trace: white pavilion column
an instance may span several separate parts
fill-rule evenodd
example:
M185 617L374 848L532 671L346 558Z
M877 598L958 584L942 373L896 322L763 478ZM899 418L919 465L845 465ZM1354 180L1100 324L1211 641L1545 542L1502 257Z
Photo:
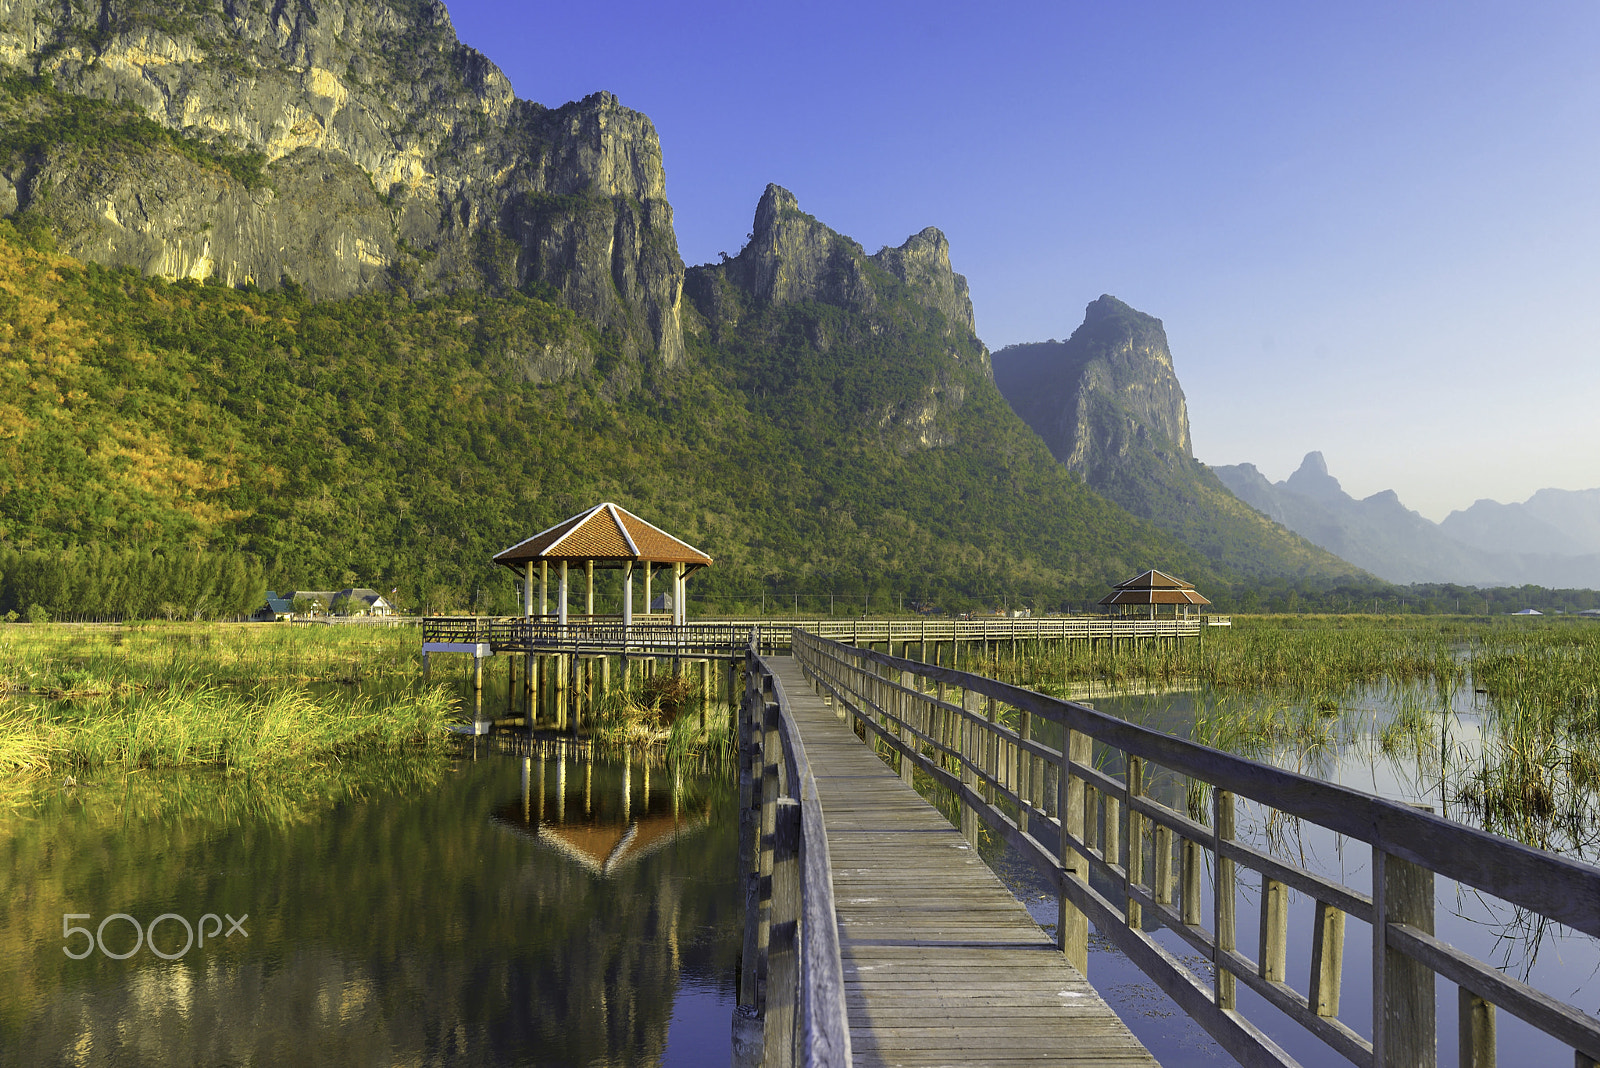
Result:
M680 562L674 564L673 573L673 585L674 619L676 624L681 626L685 623L686 615L684 609L684 595L685 584L684 565Z
M567 560L560 561L558 601L558 623L563 627L567 625L568 618L569 569Z
M531 617L533 613L533 560L526 561L525 570L523 595L524 607L524 617Z
M633 614L633 563L630 561L624 565L623 628L631 627Z
M547 560L540 560L539 596L539 613L541 617L548 615L548 574L549 566Z
M647 614L653 611L652 590L653 566L649 561L643 562L644 572L644 597Z
M594 613L594 576L595 568L593 560L589 560L585 562L587 588L586 597L586 615L592 617Z

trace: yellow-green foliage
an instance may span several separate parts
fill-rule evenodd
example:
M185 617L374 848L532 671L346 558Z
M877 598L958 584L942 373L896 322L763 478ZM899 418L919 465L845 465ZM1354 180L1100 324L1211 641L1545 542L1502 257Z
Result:
M392 749L414 743L443 742L447 725L457 712L455 699L439 686L378 701L367 695L313 694L301 688L259 686L249 691L206 684L151 692L94 697L73 702L43 722L56 744L57 761L90 768L113 763L136 768L208 764L247 768L309 760L371 748Z
M459 716L458 702L443 686L415 690L417 634L412 628L173 625L125 626L0 626L0 804L19 801L43 775L104 767L151 768L211 765L255 771L302 767L345 754L444 743L448 723Z

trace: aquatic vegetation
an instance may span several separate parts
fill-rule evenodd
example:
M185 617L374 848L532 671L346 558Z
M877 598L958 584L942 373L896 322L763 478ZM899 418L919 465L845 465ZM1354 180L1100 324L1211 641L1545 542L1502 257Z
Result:
M718 760L731 755L736 743L728 710L714 699L706 704L698 693L693 693L686 680L672 675L658 675L631 690L616 690L597 699L589 727L593 740L602 747L627 748L639 752L661 750L672 761L702 756Z
M188 684L126 694L96 695L16 713L0 721L7 749L27 747L29 739L45 738L44 762L52 767L94 768L109 765L149 768L209 764L248 769L306 761L358 751L444 743L447 724L458 715L458 701L440 686L376 700L372 695L314 694L302 688L261 685L249 690L187 680Z
M1386 758L1405 758L1487 828L1548 848L1585 850L1600 838L1600 754L1594 741L1600 731L1600 624L1585 619L1471 620L1435 617L1236 617L1232 628L1210 630L1177 648L1173 643L1071 643L1067 648L1024 646L1016 656L1001 655L1004 645L973 661L972 669L1064 698L1089 681L1118 694L1140 686L1182 688L1195 707L1189 721L1169 725L1206 744L1261 759L1283 760L1289 749L1301 755L1367 734ZM1452 737L1453 725L1476 690L1483 740L1467 747Z
M349 685L383 679L411 679L420 675L420 645L414 628L361 625L169 623L141 623L121 625L90 624L39 626L0 624L0 692L39 694L59 697L111 693L163 685L178 676L206 677L214 682L250 685L266 682L308 684L335 683Z

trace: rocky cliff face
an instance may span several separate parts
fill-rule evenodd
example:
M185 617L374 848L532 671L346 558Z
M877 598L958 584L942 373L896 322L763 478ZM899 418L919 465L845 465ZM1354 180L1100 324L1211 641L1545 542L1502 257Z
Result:
M961 408L973 387L992 388L988 351L973 333L973 314L965 279L951 269L948 241L931 226L899 245L868 256L861 245L801 211L792 192L770 184L757 205L750 240L735 258L688 270L685 286L700 320L716 340L784 354L785 364L764 369L767 379L750 383L764 393L789 381L828 382L831 401L859 407L858 415L904 452L953 444L957 435L948 416ZM895 366L872 366L847 353L872 353ZM841 309L845 315L826 314L821 309Z
M1134 453L1157 455L1170 465L1192 459L1190 432L1184 395L1176 376L1162 323L1106 294L1087 306L1084 322L1067 341L1008 346L994 355L995 381L1018 414L1038 432L1058 460L1096 486L1113 479Z
M792 192L770 183L758 203L750 240L738 255L721 264L693 270L690 282L710 308L712 321L734 323L739 313L724 286L732 286L739 306L767 307L813 301L867 314L878 308L890 277L901 283L904 296L943 317L943 331L947 337L964 340L975 338L974 318L966 279L952 270L947 239L936 227L926 228L895 249L887 247L868 257L861 245L801 211Z
M456 39L443 3L431 0L0 0L0 60L20 75L47 76L55 91L14 78L0 101L0 209L49 218L64 250L86 259L160 275L272 286L289 277L318 297L337 297L393 285L418 294L472 287L557 294L625 357L655 353L670 366L683 359L680 308L682 276L656 133L650 121L603 92L553 110L517 98L499 68ZM84 121L84 98L128 108L176 135L167 144L130 126L127 110L89 109L123 134L88 138L61 136L62 128Z
M994 380L1013 409L1043 440L1054 456L1096 491L1202 551L1216 563L1244 575L1350 576L1357 570L1311 544L1231 493L1210 469L1193 457L1187 409L1161 321L1134 309L1109 295L1088 304L1083 322L1067 340L1009 346L994 355Z

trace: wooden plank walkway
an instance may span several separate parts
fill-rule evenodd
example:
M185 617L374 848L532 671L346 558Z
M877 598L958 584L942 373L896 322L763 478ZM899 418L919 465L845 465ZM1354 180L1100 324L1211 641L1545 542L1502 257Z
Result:
M1157 1063L946 819L911 789L819 699L792 658L769 658L782 681L816 778L827 827L854 1062L855 1066L1153 1065Z

